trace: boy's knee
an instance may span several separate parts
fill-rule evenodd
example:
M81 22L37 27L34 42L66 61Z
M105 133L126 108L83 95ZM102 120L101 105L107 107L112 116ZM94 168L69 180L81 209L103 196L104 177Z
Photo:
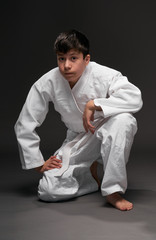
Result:
M41 178L38 188L38 196L40 200L48 202L56 202L57 200L53 193L52 187L51 189L49 185L46 181L45 181L42 179Z
M51 202L55 202L59 201L62 196L60 196L60 188L55 179L53 178L49 178L45 173L39 183L38 190L38 195L39 199L43 200L41 201Z
M128 113L122 113L120 114L119 114L113 117L114 122L115 120L115 125L117 125L117 129L120 131L125 131L127 132L132 131L134 135L135 135L135 134L137 130L137 124L136 120L133 116L132 114Z
M67 200L72 198L76 195L78 190L78 186L74 184L74 181L70 182L69 179L65 179L54 177L50 178L45 174L41 180L40 180L38 188L38 196L42 201L51 202L55 202Z
M107 145L108 144L110 144L113 139L116 140L118 139L119 140L127 138L133 138L137 131L137 124L136 120L131 113L123 113L110 117L108 121L102 125L102 126L97 132L97 138L101 139L100 140L104 139L106 143L106 138L108 141Z
M113 117L114 119L120 123L125 124L130 124L132 122L136 122L136 121L132 114L128 113L120 113L122 114L118 114Z

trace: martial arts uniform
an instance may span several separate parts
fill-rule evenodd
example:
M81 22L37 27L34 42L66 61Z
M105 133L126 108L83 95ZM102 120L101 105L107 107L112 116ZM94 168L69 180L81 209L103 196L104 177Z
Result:
M62 120L68 129L66 138L62 145L53 155L62 160L62 167L59 169L54 169L44 172L38 188L39 198L46 201L57 201L71 198L96 191L98 190L98 185L92 176L90 169L91 164L96 160L103 164L103 169L104 173L101 186L101 192L103 196L116 192L124 193L127 187L126 163L127 163L134 136L137 130L137 125L136 120L132 114L138 111L142 106L142 102L140 90L128 81L128 79L119 72L110 68L100 65L94 62L90 62L85 69L81 77L72 89L67 81L61 74L58 67L50 71L44 75L32 86L22 110L15 126L21 160L23 169L29 169L38 167L44 165L44 159L39 148L40 139L35 129L42 124L48 111L49 101L53 102L55 110L60 113ZM95 111L94 118L95 133L86 132L83 126L83 114L86 103L90 100L94 100L94 104L101 107L102 111Z

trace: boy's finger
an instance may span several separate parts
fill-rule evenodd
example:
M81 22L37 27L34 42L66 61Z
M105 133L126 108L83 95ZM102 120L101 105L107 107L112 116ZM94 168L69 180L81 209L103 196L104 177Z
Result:
M95 126L93 126L90 122L90 121L87 122L87 123L89 127L89 128L93 128L94 130Z
M62 160L55 158L52 160L60 163L62 162Z
M54 168L61 168L63 166L59 165L53 165L52 163L51 167Z
M50 167L52 165L58 166L61 165L60 162L54 161L50 163Z
M54 160L58 162L62 162L62 160L56 158L56 156L52 156L51 159L53 162Z
M86 126L85 120L83 118L83 125L86 132L88 132L88 128Z
M89 128L90 131L93 135L95 131L95 130L91 128Z

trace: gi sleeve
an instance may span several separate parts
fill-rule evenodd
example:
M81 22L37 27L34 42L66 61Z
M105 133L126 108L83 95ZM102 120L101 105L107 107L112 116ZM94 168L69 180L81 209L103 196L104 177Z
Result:
M105 118L118 114L123 113L129 112L130 113L134 113L140 110L142 106L142 99L140 90L138 88L128 81L127 77L123 76L120 72L118 75L110 79L109 83L108 92L108 97L106 98L102 98L94 99L94 102L95 106L100 106L102 109Z
M15 131L17 138L19 149L20 157L23 169L29 169L41 166L44 164L44 160L41 152L39 148L40 140L40 138L35 130L37 126L38 127L42 124L45 118L49 108L49 102L50 100L49 95L39 84L35 83L30 90L25 103L17 121L15 125Z

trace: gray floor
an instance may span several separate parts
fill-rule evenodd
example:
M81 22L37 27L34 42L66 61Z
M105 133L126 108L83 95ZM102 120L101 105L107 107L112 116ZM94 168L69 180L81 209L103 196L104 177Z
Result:
M0 180L1 190L0 204L1 212L1 225L0 240L27 240L31 239L38 240L75 240L79 239L84 240L119 240L156 240L156 234L156 163L153 155L149 153L140 155L133 153L127 166L128 172L129 186L125 196L134 203L134 210L127 212L122 212L108 205L99 192L81 197L70 201L58 203L46 203L39 201L36 194L38 181L40 177L38 173L32 170L26 171L21 170L21 168L17 154L10 157L4 157L2 162L9 163L9 169L3 169L1 165L1 182Z

